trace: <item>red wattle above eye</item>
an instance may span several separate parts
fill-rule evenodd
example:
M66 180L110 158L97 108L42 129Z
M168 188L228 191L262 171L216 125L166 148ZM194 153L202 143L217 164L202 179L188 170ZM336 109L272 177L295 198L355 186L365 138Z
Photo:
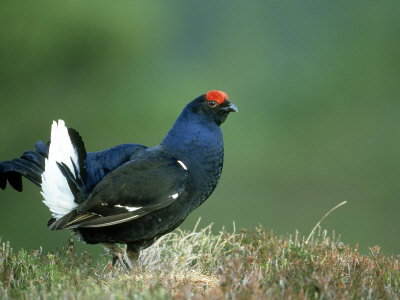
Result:
M224 101L229 99L228 95L225 92L216 90L211 90L213 91L209 91L206 95L207 100L210 101L215 101L219 104L222 104Z

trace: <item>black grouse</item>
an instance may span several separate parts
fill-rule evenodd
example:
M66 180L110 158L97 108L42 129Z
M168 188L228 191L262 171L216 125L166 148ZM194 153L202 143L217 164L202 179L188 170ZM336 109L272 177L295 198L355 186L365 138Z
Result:
M5 190L7 182L18 191L22 191L22 175L40 187L45 202L53 216L48 222L48 226L51 230L70 229L84 241L89 244L102 243L113 255L113 262L119 261L125 268L130 268L137 260L140 250L149 246L161 236L171 231L181 224L190 212L203 203L215 189L221 175L224 152L223 139L220 127L230 112L238 111L235 105L229 102L227 94L221 91L214 90L191 101L184 109L162 142L157 147L148 147L137 144L123 144L103 151L87 153L82 139L76 130L65 127L64 121L53 122L49 146L40 141L36 143L34 151L25 151L21 158L0 162L0 188ZM123 252L116 243L126 244L127 261Z

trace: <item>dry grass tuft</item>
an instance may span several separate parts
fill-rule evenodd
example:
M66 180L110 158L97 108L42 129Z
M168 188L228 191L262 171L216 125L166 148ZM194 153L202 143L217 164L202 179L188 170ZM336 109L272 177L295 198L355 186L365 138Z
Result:
M151 247L142 252L138 269L130 275L119 268L113 268L107 258L93 259L86 253L76 254L74 243L70 241L63 249L54 253L45 254L40 250L12 250L8 242L0 244L0 296L7 299L61 298L66 299L207 299L274 299L287 298L310 299L348 299L352 298L377 299L399 299L400 270L399 265L400 256L384 256L378 246L372 247L368 255L361 255L357 249L352 249L334 237L329 237L326 231L315 230L306 244L306 238L297 233L283 237L275 235L260 226L236 233L223 230L218 234L213 234L210 225L202 229L186 232L178 230L161 238Z

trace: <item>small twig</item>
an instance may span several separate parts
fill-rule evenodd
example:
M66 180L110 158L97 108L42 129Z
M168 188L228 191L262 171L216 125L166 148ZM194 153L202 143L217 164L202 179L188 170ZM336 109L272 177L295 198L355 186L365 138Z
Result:
M329 214L341 206L347 203L347 201L343 201L331 209L319 220L310 233L305 242L307 244L309 240L313 234L316 229Z

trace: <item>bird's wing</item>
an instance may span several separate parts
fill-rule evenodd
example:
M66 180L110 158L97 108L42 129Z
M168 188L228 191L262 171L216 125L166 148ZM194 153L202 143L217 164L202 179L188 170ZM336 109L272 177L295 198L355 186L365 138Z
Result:
M60 219L49 224L51 229L100 227L109 226L133 220L139 218L152 212L168 206L178 198L181 193L185 190L188 174L186 166L180 161L164 150L159 147L155 147L142 152L133 160L126 163L111 172L95 186L90 196L74 210Z
M137 144L123 144L111 148L106 150L95 152L87 153L86 164L87 179L85 183L86 191L91 192L98 183L109 173L125 163L131 160L134 155L148 147Z

